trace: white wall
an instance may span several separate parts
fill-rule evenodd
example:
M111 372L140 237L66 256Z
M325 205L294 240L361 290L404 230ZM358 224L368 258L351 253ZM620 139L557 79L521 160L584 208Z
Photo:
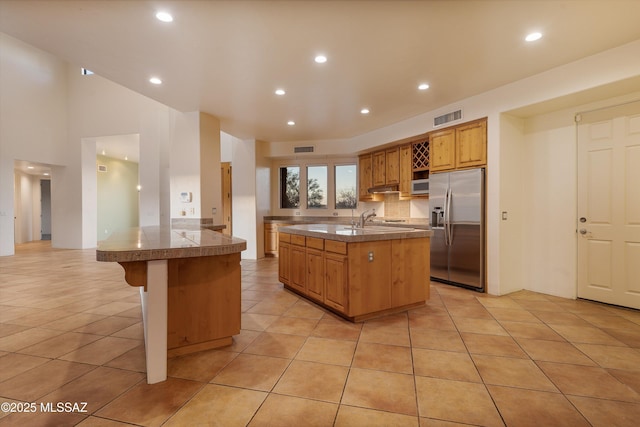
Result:
M97 164L105 166L107 171L97 171L97 227L96 234L99 241L108 238L113 231L139 226L139 208L138 204L139 194L137 188L139 176L137 163L109 157L97 155Z
M222 181L220 169L221 157L221 141L220 124L219 119L209 114L204 113L200 113L200 177L201 197L202 201L201 208L201 218L212 218L214 224L223 224L222 199Z
M524 187L525 175L521 166L529 161L524 154L524 139L523 134L524 120L506 115L502 115L500 119L500 134L501 140L500 161L501 167L499 192L500 196L500 224L499 265L501 290L503 294L523 289L524 284L523 277L523 247L529 244L524 234L526 228L524 215L523 200L531 196ZM487 191L495 191L492 187ZM506 220L501 216L506 214ZM492 170L486 172L491 175Z
M34 178L30 175L17 171L15 173L15 208L14 212L15 220L15 243L24 243L40 238L39 228L36 228L36 215L40 213L34 212L34 207L33 200L39 196L40 190L35 187Z
M255 140L242 140L234 138L233 142L232 167L232 188L233 194L232 201L233 235L247 241L247 249L241 253L242 259L256 259L260 257L260 252L264 252L264 245L260 248L258 244L258 231L257 216L258 208L257 193L256 170L257 166L256 159L257 149Z
M66 63L48 54L4 34L0 33L0 236L0 256L14 254L14 159L26 160L44 164L65 165L67 160L63 147L67 137L66 80Z
M77 66L69 65L67 74L68 84L69 136L63 149L71 162L63 169L54 169L52 177L52 218L54 246L68 248L88 248L96 246L97 209L97 198L95 178L95 137L129 134L139 134L140 149L139 176L141 188L140 199L140 225L168 224L170 202L168 198L170 126L170 115L173 110L153 100L96 75L82 76Z
M575 231L576 209L576 173L576 133L572 115L561 113L554 113L531 118L527 120L524 136L525 147L524 154L526 161L522 162L525 180L522 236L525 243L523 256L523 287L530 290L570 298L576 298L576 238ZM560 115L567 116L560 127L550 126L549 120Z
M198 112L181 113L172 111L171 143L170 183L171 218L201 218L200 177L200 135L199 130L200 116ZM192 192L192 202L182 202L179 195L183 192Z
M264 217L270 215L271 209L271 189L275 184L271 179L271 161L266 156L266 150L268 146L264 141L256 141L256 172L255 177L256 187L256 215L255 219L256 225L256 258L264 258Z

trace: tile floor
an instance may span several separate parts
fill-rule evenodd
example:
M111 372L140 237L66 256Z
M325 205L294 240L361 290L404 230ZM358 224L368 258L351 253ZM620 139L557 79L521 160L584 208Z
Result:
M17 410L21 402L36 403L36 413L0 413L0 426L198 426L445 426L468 425L497 426L637 426L640 419L640 312L584 301L573 301L524 291L500 298L433 283L430 302L424 307L358 324L349 323L284 290L277 280L277 260L242 261L243 330L231 347L170 359L168 381L153 385L146 384L143 341L138 290L127 285L117 263L96 263L94 250L52 250L47 241L20 245L13 257L0 257L0 401ZM86 412L45 412L40 403L86 402Z

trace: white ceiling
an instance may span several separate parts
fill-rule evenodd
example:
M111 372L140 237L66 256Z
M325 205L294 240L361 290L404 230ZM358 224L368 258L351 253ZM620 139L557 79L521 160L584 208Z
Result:
M146 1L0 0L0 31L1 31L181 111L204 111L220 118L222 130L237 137L276 141L303 141L352 137L434 109L569 62L639 39L640 0L542 0L338 1ZM153 16L160 9L173 13L174 23L162 23ZM536 43L524 43L524 36L535 29L545 35ZM317 53L327 54L328 62L319 66L312 60ZM160 86L150 85L148 78L156 75L165 82ZM416 87L421 82L428 82L432 88L420 93ZM284 88L288 93L282 97L274 95L275 88ZM372 111L365 117L359 113L364 106ZM287 120L295 120L296 126L287 126Z

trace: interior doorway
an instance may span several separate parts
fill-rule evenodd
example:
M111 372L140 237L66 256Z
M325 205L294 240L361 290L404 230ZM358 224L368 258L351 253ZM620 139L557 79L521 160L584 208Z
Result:
M40 213L41 221L41 227L40 240L51 240L51 181L47 179L40 179L40 192L41 214Z
M578 207L576 228L578 233L578 297L633 308L640 309L640 192L637 187L640 180L640 101L639 101L577 115L578 155Z
M40 240L51 240L52 221L51 216L51 165L23 160L14 160L14 244L20 244Z
M88 148L92 149L87 151L95 154L90 161L95 174L96 183L95 188L95 207L96 241L99 242L107 238L115 231L139 226L140 220L139 194L140 190L139 164L140 160L140 139L139 134L125 134L121 135L104 136L84 139Z

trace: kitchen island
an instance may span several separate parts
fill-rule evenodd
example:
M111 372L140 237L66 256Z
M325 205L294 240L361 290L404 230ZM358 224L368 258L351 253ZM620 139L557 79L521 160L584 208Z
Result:
M305 297L347 319L355 322L382 315L399 312L422 305L429 299L430 267L430 238L433 231L406 227L370 226L359 228L337 224L307 224L283 227L279 231L279 279L287 289Z
M232 336L240 333L241 306L240 302L241 286L240 252L246 249L246 241L219 233L208 229L150 226L129 229L114 233L106 240L99 243L96 255L97 261L118 262L124 269L126 282L132 286L140 287L144 328L147 374L147 382L151 384L167 380L167 357L229 345L232 343Z

